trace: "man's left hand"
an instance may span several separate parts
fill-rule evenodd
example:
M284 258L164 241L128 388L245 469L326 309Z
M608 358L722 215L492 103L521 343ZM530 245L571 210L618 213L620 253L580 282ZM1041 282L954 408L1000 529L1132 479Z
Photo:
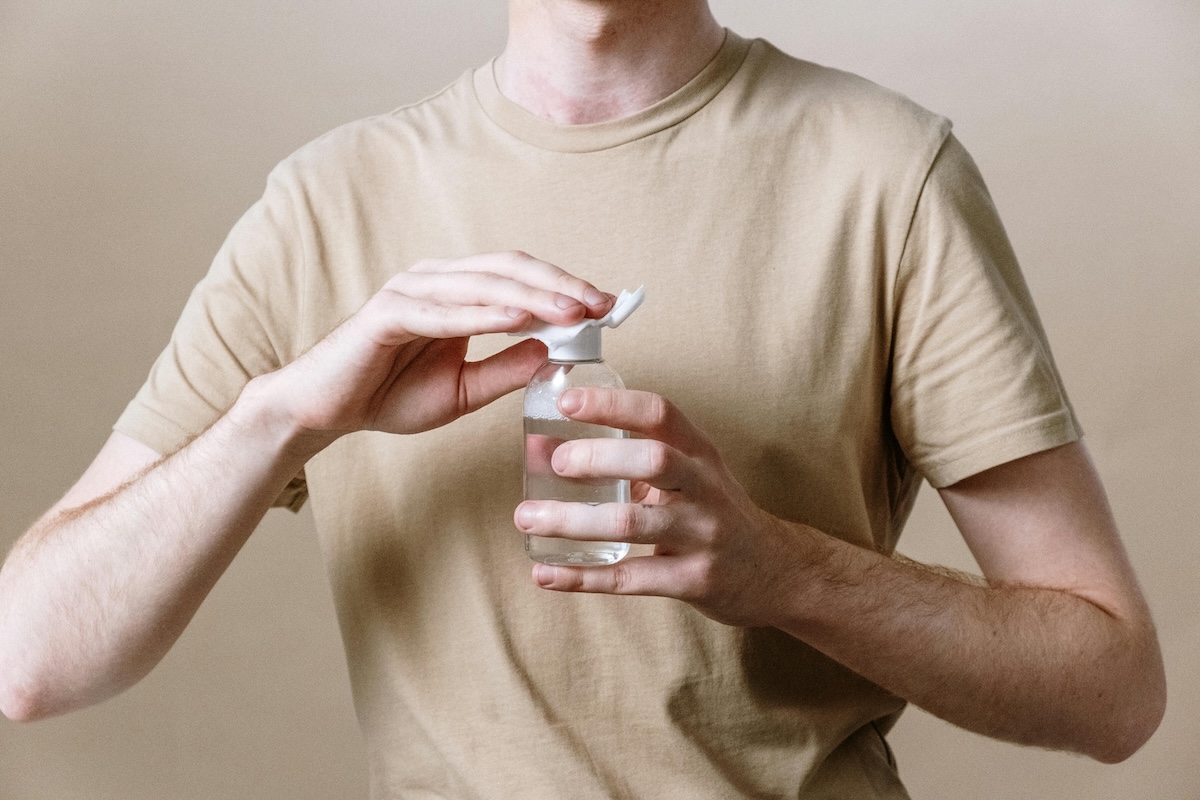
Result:
M533 566L533 578L539 586L551 590L672 597L689 603L714 620L738 626L769 625L784 576L795 575L794 563L804 548L805 528L779 519L757 507L729 471L711 441L672 404L660 395L639 391L590 388L567 390L558 401L561 413L574 420L628 430L645 438L572 440L557 447L551 462L556 473L572 479L630 479L635 503L588 504L551 501L525 501L515 512L516 527L528 534L588 541L609 541L654 545L654 555L633 557L606 567Z

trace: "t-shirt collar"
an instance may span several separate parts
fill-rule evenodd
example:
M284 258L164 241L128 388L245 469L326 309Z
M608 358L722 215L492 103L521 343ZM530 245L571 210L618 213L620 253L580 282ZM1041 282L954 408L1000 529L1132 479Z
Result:
M749 49L749 41L727 30L724 42L715 56L698 74L672 94L629 117L604 122L576 125L561 125L536 116L504 96L499 89L495 76L494 59L473 72L473 83L476 97L486 116L499 127L526 143L545 149L563 152L593 152L618 146L656 133L679 123L701 109L727 85L742 64Z

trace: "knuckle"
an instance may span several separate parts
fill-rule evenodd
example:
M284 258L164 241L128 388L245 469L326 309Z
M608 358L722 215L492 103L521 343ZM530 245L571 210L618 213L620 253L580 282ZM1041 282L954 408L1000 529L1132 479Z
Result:
M617 397L614 390L600 387L591 387L584 390L583 395L585 402L589 403L593 406L591 410L605 415L609 415L613 412L617 410Z
M612 567L610 574L611 587L613 594L621 594L630 593L633 589L633 580L628 565L624 563L618 563Z
M661 429L667 426L671 419L674 412L674 406L664 397L657 394L651 394L649 400L648 419L651 425L656 429Z
M670 456L667 447L664 443L653 440L648 440L644 448L645 467L649 475L660 475L668 468L670 461Z
M704 565L704 560L693 558L687 564L685 568L681 573L681 581L677 595L680 600L690 603L702 602L706 596L708 581L708 572Z
M519 268L535 260L530 254L522 250L514 249L505 252L501 254L502 258L514 267Z
M713 517L704 516L694 526L697 535L704 543L710 546L717 543L721 536L722 531L721 527Z
M582 456L583 468L589 474L595 474L604 469L606 461L604 455L599 446L589 442L582 446Z
M559 270L554 279L557 286L563 293L571 295L578 294L582 289L584 282L564 271Z
M696 563L694 571L694 587L697 597L710 597L714 592L718 583L718 576L715 562L710 558L699 558Z
M617 507L615 525L615 531L621 540L636 541L642 534L644 530L638 508L630 504L621 504Z
M421 300L416 302L412 305L418 313L424 316L440 320L448 318L452 313L451 307L430 301Z

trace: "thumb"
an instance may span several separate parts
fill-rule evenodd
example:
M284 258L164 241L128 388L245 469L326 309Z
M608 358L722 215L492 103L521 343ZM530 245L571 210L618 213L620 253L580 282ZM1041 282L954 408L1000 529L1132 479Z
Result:
M466 401L461 413L469 413L479 409L513 390L524 387L545 360L547 351L545 345L535 339L527 339L482 361L465 363L460 376L460 388Z

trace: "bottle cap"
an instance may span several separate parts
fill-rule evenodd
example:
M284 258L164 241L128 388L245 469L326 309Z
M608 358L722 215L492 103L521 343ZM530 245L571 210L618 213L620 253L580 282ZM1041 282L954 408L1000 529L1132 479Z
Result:
M631 293L623 290L608 314L601 319L588 319L570 326L558 326L538 321L522 332L510 334L516 336L528 336L542 341L549 348L549 359L556 361L595 361L601 359L601 331L603 327L616 328L628 318L645 300L644 286Z

